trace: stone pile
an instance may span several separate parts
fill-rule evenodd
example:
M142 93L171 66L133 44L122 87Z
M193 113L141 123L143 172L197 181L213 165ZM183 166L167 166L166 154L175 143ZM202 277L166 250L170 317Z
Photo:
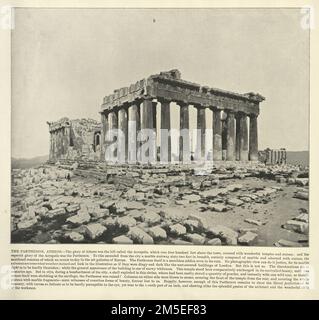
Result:
M268 219L254 218L241 219L253 228L238 228L212 222L211 217L222 214L232 215L239 209L252 211L252 215L259 212L251 206L267 204L282 194L282 180L278 186L275 178L271 185L263 183L263 179L257 177L268 168L263 165L251 163L247 166L237 167L231 164L216 167L194 168L183 166L172 166L168 168L141 167L123 168L111 167L103 171L107 179L102 183L95 178L96 173L90 176L90 169L84 170L80 164L60 164L56 166L44 166L40 168L27 170L14 170L12 178L12 242L60 243L107 243L128 244L132 243L147 244L159 243L193 245L259 245L258 228L266 224ZM307 229L299 218L287 222L286 229L306 233ZM248 179L260 179L254 186L244 182ZM297 185L297 194L305 191L306 186L301 187L300 181ZM83 170L88 175L84 180L81 176ZM272 169L275 177L280 169ZM290 168L287 173L296 171ZM69 176L71 181L65 178Z

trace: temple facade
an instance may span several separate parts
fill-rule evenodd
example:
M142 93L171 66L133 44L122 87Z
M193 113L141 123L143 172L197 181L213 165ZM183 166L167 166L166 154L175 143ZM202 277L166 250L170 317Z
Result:
M180 108L180 132L189 130L189 107L194 106L197 111L197 128L199 157L205 157L206 107L213 111L213 142L213 160L218 161L222 160L229 161L258 161L258 118L260 110L259 105L265 98L259 94L251 93L240 94L210 87L204 86L181 79L181 74L177 69L154 75L123 88L115 90L113 94L104 97L100 112L102 125L102 143L101 158L107 160L115 158L105 153L109 142L104 140L108 137L107 133L119 128L125 137L125 161L134 162L139 156L135 145L144 142L137 138L139 130L146 130L153 131L156 137L157 114L156 109L159 103L161 110L160 115L161 131L170 131L170 103L175 102ZM179 145L179 158L181 162L189 161L191 157L189 135L181 135ZM160 159L167 155L170 162L171 141L169 137L163 151L163 145L159 146L154 145L152 149L157 151L160 146ZM156 144L155 138L152 143Z
M147 142L150 148L145 152L152 153L153 158L148 155L152 162L161 161L170 162L172 145L171 138L171 102L176 103L180 107L179 131L179 153L178 157L180 162L188 162L194 160L192 155L189 130L190 126L190 116L189 109L192 105L197 111L197 160L205 160L206 128L206 114L205 109L210 109L213 113L212 122L212 161L258 161L258 118L260 111L259 105L265 98L259 94L249 92L244 94L236 93L201 85L181 79L181 74L177 69L150 76L126 87L114 90L113 94L105 96L99 112L101 116L101 123L91 119L71 120L64 118L56 122L48 122L50 134L50 161L56 161L62 159L87 159L105 161L114 161L118 149L123 150L121 161L129 163L140 162L143 152L143 146ZM160 121L157 122L157 105L160 106ZM120 131L121 135L115 138L109 133ZM157 145L156 134L161 134L160 145ZM110 150L109 146L114 145L115 141L117 145L117 150ZM156 124L160 122L160 129ZM144 136L143 132L149 133Z

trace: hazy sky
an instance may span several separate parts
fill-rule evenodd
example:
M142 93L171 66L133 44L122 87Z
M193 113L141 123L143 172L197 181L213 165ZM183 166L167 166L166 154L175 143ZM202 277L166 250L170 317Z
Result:
M259 149L285 147L289 150L308 150L309 83L309 32L300 27L301 12L296 9L116 9L16 9L15 14L15 29L12 34L12 143L12 156L17 157L30 157L49 154L49 135L46 121L54 121L66 116L72 119L89 117L100 120L98 112L104 96L116 89L130 84L150 75L176 68L181 71L183 79L210 86L241 93L258 92L267 98L261 105L261 113L259 117ZM177 109L173 105L172 126L177 127ZM193 110L190 115L195 123ZM212 120L209 114L208 123Z

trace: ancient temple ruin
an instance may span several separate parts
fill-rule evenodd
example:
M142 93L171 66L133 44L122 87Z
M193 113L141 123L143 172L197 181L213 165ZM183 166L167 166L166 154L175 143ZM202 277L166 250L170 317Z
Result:
M63 159L78 160L100 160L101 150L101 125L96 120L90 119L83 119L71 120L67 118L63 118L55 122L48 122L50 135L50 146L49 161L55 161Z
M182 135L183 130L189 130L189 106L196 107L199 156L205 158L206 107L213 111L213 131L212 152L214 161L258 161L258 128L257 121L260 110L259 105L265 98L259 94L250 92L243 94L236 93L201 85L181 79L181 73L177 70L171 70L145 78L129 86L114 90L113 94L104 97L100 111L101 117L101 124L92 122L85 134L76 134L80 126L66 118L54 123L49 123L51 137L50 160L56 160L62 157L70 158L83 157L87 157L88 152L84 151L89 149L92 158L108 162L111 157L106 151L109 143L108 133L119 128L123 132L125 139L118 139L116 143L121 144L125 151L124 162L133 162L139 159L137 145L143 145L137 138L140 131L147 130L153 131L155 137L158 131L171 131L170 103L175 102L180 108L180 118L179 161L184 162L191 160L189 135ZM156 139L153 140L153 150L160 150L160 158L168 154L167 162L171 162L171 141L168 136L167 146L156 146ZM159 103L161 110L160 128L157 128L157 115L156 108ZM158 161L156 153L153 160Z

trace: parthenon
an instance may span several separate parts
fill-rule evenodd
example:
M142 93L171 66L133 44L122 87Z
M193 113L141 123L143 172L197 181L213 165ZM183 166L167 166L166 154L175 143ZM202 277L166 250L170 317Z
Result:
M265 98L259 94L251 93L240 94L210 87L204 86L181 79L181 74L177 69L154 75L123 88L115 90L113 94L104 97L100 112L102 125L102 139L101 158L108 160L111 156L104 153L108 144L105 139L109 130L120 129L125 137L125 161L131 162L136 160L136 153L137 131L145 129L153 131L156 136L156 107L159 102L162 109L160 113L161 136L165 130L170 131L170 103L175 102L180 108L180 131L189 130L189 105L195 106L197 113L197 124L198 140L200 151L200 157L204 157L206 120L205 115L205 107L213 110L213 160L239 161L258 161L258 137L257 118L259 114L259 105ZM181 134L179 145L179 160L185 162L190 160L189 134ZM160 146L161 160L167 153L170 162L171 141L168 136L168 144ZM152 139L152 143L156 144L156 139ZM152 149L158 150L155 144ZM121 138L117 143L121 144Z
M197 113L196 144L197 151L195 160L205 160L206 131L206 107L212 111L212 141L208 141L212 146L212 161L258 161L258 128L257 121L260 109L259 105L265 98L259 94L251 93L240 94L197 84L181 79L181 73L176 69L150 76L126 87L114 90L113 94L104 97L100 110L101 118L101 124L91 119L71 120L64 118L56 122L48 122L50 129L50 160L69 159L86 159L110 162L119 157L119 149L123 158L115 162L134 163L143 162L143 154L148 154L147 161L152 163L159 160L166 163L171 162L172 143L171 138L171 103L173 102L180 107L179 132L179 152L178 157L180 162L185 163L194 160L191 150L189 128L190 130L190 106L194 107ZM122 133L115 138L110 133L115 131ZM156 134L160 134L160 146L157 145ZM160 103L160 112L155 111ZM157 123L157 114L162 118ZM148 149L142 147L147 144ZM156 153L160 149L160 156ZM160 128L156 127L160 122Z

